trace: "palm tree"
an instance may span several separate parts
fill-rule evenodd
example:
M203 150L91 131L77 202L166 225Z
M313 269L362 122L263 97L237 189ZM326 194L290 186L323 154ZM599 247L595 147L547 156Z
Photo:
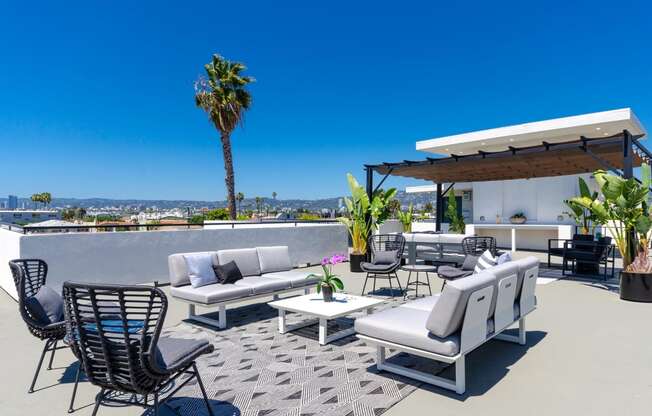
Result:
M272 196L275 201L278 194L276 192L272 192Z
M238 192L236 195L236 200L238 203L238 213L241 209L241 204L245 197L243 193L242 192Z
M256 198L255 196L256 207L259 215L261 214L262 204L262 198L257 196Z
M196 105L206 111L210 120L215 126L220 135L225 169L225 180L227 191L227 204L231 219L236 219L235 188L232 153L230 136L237 126L243 122L244 113L250 106L252 102L252 96L246 88L247 84L255 81L252 77L240 75L246 68L242 63L229 61L219 55L214 54L210 63L205 64L206 78L202 77L195 83L195 101Z

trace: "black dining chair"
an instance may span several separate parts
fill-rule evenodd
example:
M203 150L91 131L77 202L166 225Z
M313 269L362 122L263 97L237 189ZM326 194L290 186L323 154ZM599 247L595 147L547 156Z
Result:
M108 285L65 282L63 288L67 329L71 344L78 354L84 371L90 383L100 388L92 415L96 415L100 406L115 403L133 405L152 409L154 415L158 415L160 407L180 389L193 379L198 383L210 416L213 412L195 362L199 356L213 352L214 348L207 340L182 339L160 336L167 310L167 297L158 287ZM189 376L177 384L176 380L185 375ZM167 395L162 401L160 396L164 391Z
M45 343L28 392L32 394L46 354L50 351L50 357L47 369L51 370L56 350L67 348L63 343L59 344L64 338L66 334L66 328L62 309L60 303L61 313L58 319L52 319L53 314L48 315L46 309L57 308L56 302L62 302L60 298L56 299L58 295L48 288L39 295L40 290L45 287L48 270L47 262L39 259L18 259L8 262L17 291L19 310L21 316L31 334ZM48 300L44 297L46 290L51 295ZM49 301L50 305L41 304Z
M376 279L380 278L389 280L390 289L393 297L392 277L396 279L398 286L402 294L403 290L400 281L396 272L400 267L405 245L405 238L400 234L376 234L368 238L368 249L371 255L371 262L361 262L361 269L367 273L362 292L363 296L365 293L366 285L369 278L373 278L373 290L375 293L376 287Z

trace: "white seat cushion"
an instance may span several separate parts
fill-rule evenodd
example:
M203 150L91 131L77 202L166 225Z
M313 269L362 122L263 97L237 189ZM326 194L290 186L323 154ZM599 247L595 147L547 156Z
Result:
M292 287L302 287L314 285L318 282L320 278L318 276L316 277L307 278L308 275L315 273L313 272L304 271L298 270L290 270L281 272L269 273L262 275L262 277L285 280L290 282Z

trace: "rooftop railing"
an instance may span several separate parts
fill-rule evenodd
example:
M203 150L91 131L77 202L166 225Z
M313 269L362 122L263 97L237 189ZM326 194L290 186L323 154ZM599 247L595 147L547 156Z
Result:
M111 232L134 231L152 231L166 229L204 229L205 225L222 228L226 227L235 228L240 225L244 225L248 226L255 225L280 224L298 226L301 224L332 224L337 223L337 219L302 220L298 219L280 220L273 220L241 221L220 221L204 224L178 223L144 224L113 224L85 225L81 224L54 226L42 226L20 225L4 223L0 223L0 227L13 231L24 234L55 232Z

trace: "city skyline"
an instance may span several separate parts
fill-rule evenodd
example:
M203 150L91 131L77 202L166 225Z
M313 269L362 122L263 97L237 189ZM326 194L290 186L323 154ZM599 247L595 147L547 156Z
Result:
M209 5L193 8L155 8L146 2L111 8L81 2L64 8L57 4L7 5L0 17L0 35L13 41L6 46L0 71L0 85L4 98L0 104L0 144L13 155L0 163L0 195L27 195L44 190L67 197L100 197L113 199L224 200L224 173L218 134L193 101L193 84L214 52L245 63L257 82L251 87L255 103L233 136L236 190L250 196L267 196L276 191L281 199L329 199L348 193L345 175L348 171L363 181L363 164L425 158L413 148L415 140L542 119L631 106L644 124L652 123L650 57L641 53L652 33L645 19L650 5L592 3L592 7L551 1L544 6L522 3L439 5L418 2L399 9L383 4L311 5ZM219 30L200 23L205 15L247 15L247 24L222 18ZM615 25L602 25L600 30L588 30L581 22L606 22L619 15L628 15L627 31ZM390 178L385 185L402 189L419 181ZM47 68L47 88L43 88L43 68Z

